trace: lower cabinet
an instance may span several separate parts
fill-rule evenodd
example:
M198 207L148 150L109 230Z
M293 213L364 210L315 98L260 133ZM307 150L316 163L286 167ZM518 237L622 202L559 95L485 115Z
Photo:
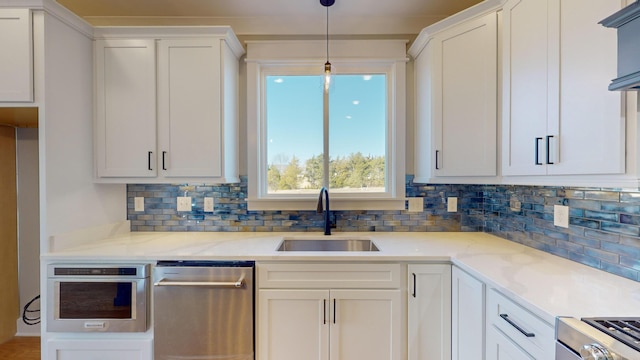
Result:
M257 349L256 360L347 360L356 359L379 360L400 360L402 356L401 341L402 311L399 276L400 264L270 264L262 265L258 264Z
M152 360L152 339L129 339L125 340L121 339L52 339L47 342L47 360Z
M487 359L514 360L534 360L537 359L533 357L521 348L504 334L496 328L488 329L487 338Z
M494 289L487 292L487 306L486 310L487 322L486 330L487 342L486 360L511 359L533 359L540 360L553 359L555 355L555 343L554 326L546 322Z
M485 338L484 334L485 328L485 286L483 282L477 279L456 266L452 266L452 360L480 360L484 359L485 349Z
M408 269L408 360L442 360L451 359L451 264L409 264Z

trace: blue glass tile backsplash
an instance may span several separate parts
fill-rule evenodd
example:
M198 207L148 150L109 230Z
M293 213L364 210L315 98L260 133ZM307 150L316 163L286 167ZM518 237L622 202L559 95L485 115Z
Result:
M425 200L423 212L393 211L334 211L338 231L395 231L399 232L454 231L482 231L640 282L640 192L610 189L501 185L438 185L413 183L413 176L408 175L406 181L406 197L421 197ZM323 216L313 209L308 211L248 211L246 206L247 178L242 176L241 183L209 186L185 185L133 184L127 185L127 208L132 231L238 231L255 232L286 231L323 231ZM566 205L570 207L569 229L553 226L553 205ZM176 200L177 196L191 196L193 206L190 212L177 212ZM446 199L452 196L458 197L458 212L447 213ZM134 212L134 197L145 197L145 212ZM203 212L205 197L214 197L214 212Z

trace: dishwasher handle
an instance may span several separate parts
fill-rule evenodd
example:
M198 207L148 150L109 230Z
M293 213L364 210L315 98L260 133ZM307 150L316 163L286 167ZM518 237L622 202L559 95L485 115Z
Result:
M188 286L203 287L226 288L244 288L245 284L244 278L240 278L240 279L234 282L233 281L227 282L219 282L197 281L169 281L165 279L162 279L154 283L154 286Z

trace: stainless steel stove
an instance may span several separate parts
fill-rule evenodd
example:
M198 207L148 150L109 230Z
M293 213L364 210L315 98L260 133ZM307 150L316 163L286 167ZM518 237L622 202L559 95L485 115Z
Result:
M577 359L592 360L640 360L640 318L619 318L615 317L603 318L584 318L580 320L567 317L558 317L556 321L556 360L573 360Z

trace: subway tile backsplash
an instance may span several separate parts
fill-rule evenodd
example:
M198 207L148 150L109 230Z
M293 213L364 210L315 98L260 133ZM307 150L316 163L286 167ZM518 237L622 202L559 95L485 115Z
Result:
M424 210L418 213L403 211L334 211L338 231L396 231L400 232L453 231L482 231L640 282L640 192L610 189L501 185L438 185L413 183L413 176L408 175L406 182L407 197L424 197ZM286 231L323 231L323 215L316 213L315 209L307 211L248 211L246 206L247 178L242 176L241 183L206 186L131 184L127 186L128 214L132 231L244 231L255 232ZM570 228L561 228L553 225L553 205L566 205L570 207ZM177 196L190 196L194 205L191 212L176 212L176 200ZM458 213L447 213L446 199L452 196L458 197ZM134 212L134 199L137 195L145 198L145 212ZM203 212L204 197L214 197L214 212Z

